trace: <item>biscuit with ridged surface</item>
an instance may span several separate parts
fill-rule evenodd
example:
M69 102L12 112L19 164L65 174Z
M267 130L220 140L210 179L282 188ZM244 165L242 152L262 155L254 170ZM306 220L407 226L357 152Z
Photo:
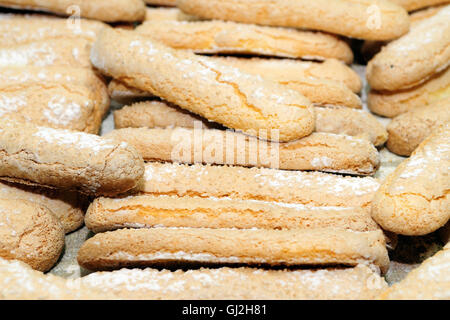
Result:
M357 232L346 230L323 229L303 230L219 229L197 228L146 228L142 229L123 229L97 234L85 242L78 252L77 261L83 267L90 270L105 270L126 267L164 266L174 264L229 265L244 264L249 265L294 266L346 265L353 266L364 262L379 267L384 273L389 265L389 260L382 231Z
M372 205L372 216L383 229L405 235L424 235L432 232L445 225L450 218L450 204L449 197L450 181L448 177L448 170L450 162L450 123L447 123L433 132L428 138L424 140L408 159L403 162L388 176L375 195Z
M291 170L313 170L351 174L368 175L374 174L379 166L379 155L377 150L367 139L328 133L314 133L304 138L287 143L270 142L232 131L197 128L180 128L127 128L114 130L107 134L108 138L125 142L135 147L146 161L164 161L190 163L222 164L276 168Z
M102 72L124 82L128 85L151 93L192 112L236 130L259 136L262 129L267 132L266 138L282 141L291 141L309 135L314 129L314 114L310 101L298 92L259 77L242 73L238 70L185 51L172 49L131 31L124 31L104 29L95 42L91 54L91 63Z
M305 0L287 0L271 1L249 0L245 1L233 0L178 0L177 5L185 13L204 18L224 20L255 24L318 30L343 35L349 37L371 40L387 40L397 38L408 31L409 23L407 12L401 7L389 1L381 0L317 0L313 1Z
M145 35L176 49L188 49L196 53L211 54L243 54L324 60L330 58L338 59L350 64L353 60L353 54L348 44L333 35L317 32L243 24L233 22L213 21L199 21L193 22L164 20L166 21L147 21L136 28L136 32Z
M368 81L372 89L379 90L395 91L401 89L410 88L419 85L437 73L447 68L450 64L450 5L445 7L433 16L423 20L412 26L408 34L396 40L391 42L386 46L368 63L366 72Z
M23 200L12 200L0 199L0 256L5 259L12 260L16 259L26 263L36 270L43 271L47 271L55 264L59 257L64 246L64 231L58 219L52 214L50 210L39 204Z
M116 142L96 135L73 131L36 126L31 123L0 120L0 179L7 181L39 186L44 186L69 190L76 190L91 195L115 195L129 190L137 185L144 172L144 166L142 158L135 149L124 143Z

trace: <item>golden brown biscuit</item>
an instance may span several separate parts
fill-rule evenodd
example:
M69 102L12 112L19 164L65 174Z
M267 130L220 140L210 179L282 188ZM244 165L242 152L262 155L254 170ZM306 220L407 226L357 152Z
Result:
M36 188L24 185L0 182L0 199L19 200L26 200L46 207L57 217L66 233L68 233L77 229L84 224L84 214L88 203L87 198L75 192L71 192L40 188Z
M434 76L423 84L413 88L393 92L381 91L370 91L368 95L368 104L369 108L372 112L385 117L395 117L403 113L414 110L421 107L435 103L443 99L450 97L450 68L447 68L446 70Z
M233 199L256 200L270 201L299 204L314 206L355 207L365 208L369 207L372 199L380 184L376 179L369 177L352 177L315 172L290 171L260 168L251 168L227 166L191 165L151 162L145 164L145 174L141 185L136 188L140 195L167 195L209 197L229 197ZM178 178L183 176L183 180Z
M259 139L232 131L198 128L167 128L128 128L114 130L106 135L107 138L125 142L135 147L146 161L164 161L190 163L224 164L246 166L252 166L292 170L313 170L364 175L371 175L376 171L379 165L379 156L377 150L368 140L328 133L314 133L307 137L288 143L277 143Z
M178 0L177 5L185 13L205 18L275 26L301 28L325 31L350 37L371 40L387 40L397 38L408 31L409 23L407 12L399 6L388 1L382 0L317 0L313 1L303 0L287 0L271 1L249 0L245 1L233 0Z
M450 121L450 96L449 98L441 100L429 106L424 106L398 116L391 121L387 127L389 138L387 144L388 149L392 152L404 156L409 156L426 137L436 128Z
M124 143L120 143L94 135L80 132L36 126L31 123L0 120L0 179L8 181L38 186L45 186L62 189L76 190L91 195L115 195L126 191L136 186L144 172L143 160L136 150Z
M64 231L58 219L45 207L39 204L23 200L12 200L0 199L0 256L5 259L10 260L16 259L25 262L34 269L41 271L47 271L55 264L59 257L64 246Z
M306 136L312 132L314 125L314 115L310 101L296 91L258 77L242 73L237 69L220 64L184 51L171 49L130 31L124 31L104 29L93 46L91 54L91 62L104 73L124 82L128 85L148 91L168 101L211 120L240 131L278 141L291 141Z
M61 128L92 133L98 133L101 122L109 107L109 100L105 84L92 70L85 68L51 67L9 67L0 69L0 115L5 118L34 123L55 128Z
M274 229L306 229L325 228L346 229L356 231L371 231L380 229L366 210L359 208L325 207L318 207L307 205L270 202L255 200L242 200L229 198L174 196L135 195L123 198L96 198L87 211L85 222L87 227L94 232L103 232L123 228L178 227L201 228Z
M102 270L115 269L123 267L138 267L176 264L229 265L244 264L251 265L292 266L345 265L354 266L360 263L372 264L385 272L389 264L389 260L382 231L358 232L343 230L325 229L299 230L221 229L195 228L145 228L143 229L122 229L98 234L87 240L79 250L77 260L81 266L90 270Z
M175 49L188 49L196 53L211 54L241 54L301 58L313 60L317 59L322 60L332 58L338 59L350 64L353 60L353 54L348 44L333 35L317 32L271 27L220 21L197 21L193 22L169 20L161 21L147 21L136 28L136 32L151 38Z
M34 10L50 12L71 17L75 16L92 19L100 20L108 22L133 21L142 21L145 16L145 5L142 0L60 0L49 0L45 1L37 0L0 0L0 6L18 9Z
M393 2L399 5L409 11L412 11L427 7L443 4L448 3L450 2L449 0L390 0Z
M310 270L271 270L244 268L227 268L190 270L186 271L179 270L175 271L147 269L143 270L137 269L130 270L124 269L118 271L93 273L81 279L83 285L100 290L106 294L112 294L125 299L166 299L235 300L244 300L305 299L309 300L314 299L374 299L388 286L383 278L366 266L359 265L354 268Z
M191 16L187 15L182 12L177 8L167 7L146 7L146 12L145 21L161 21L165 20L184 21L196 21L198 18Z
M396 40L391 42L380 51L367 65L367 79L372 89L392 91L414 87L424 82L437 73L447 68L450 64L450 5L445 7L433 16L418 23L413 25L408 34Z
M450 203L448 195L449 186L448 171L450 160L450 122L435 131L419 145L410 158L401 163L392 174L388 176L376 194L372 203L372 217L386 230L405 235L424 235L432 232L445 225L450 218Z
M385 290L381 295L380 299L391 300L450 300L450 275L449 271L450 259L450 249L443 249L432 257L427 259L417 268L413 270L407 275L405 279Z

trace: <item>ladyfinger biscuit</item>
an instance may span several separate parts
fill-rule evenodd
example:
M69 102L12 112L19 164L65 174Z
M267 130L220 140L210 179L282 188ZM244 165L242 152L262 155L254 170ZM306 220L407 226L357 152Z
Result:
M388 176L375 195L372 205L372 217L386 230L405 235L424 235L432 232L445 225L450 218L450 202L448 196L448 191L450 187L450 181L448 177L448 172L450 160L450 122L439 128L420 144L410 157L399 165L393 173Z
M148 269L143 270L137 269L123 269L118 271L93 273L81 279L84 286L96 288L107 294L111 294L126 299L164 299L235 300L254 300L277 299L288 300L357 299L374 299L388 286L383 278L366 266L359 265L353 268L312 270L269 270L246 268L227 268L190 270L186 271L179 270L175 271Z
M409 11L413 11L424 8L443 4L448 3L450 2L449 0L390 0L393 2L399 5L405 9Z
M450 96L449 98L441 100L429 106L424 106L398 116L391 121L387 127L389 138L387 144L388 149L392 152L404 156L409 156L426 137L431 134L432 130L450 121Z
M178 227L201 228L274 229L304 229L325 228L346 229L356 231L371 231L379 229L377 225L370 216L370 212L359 208L325 207L306 206L301 204L294 204L270 202L255 200L241 200L237 199L208 197L208 198L184 196L185 197L173 196L137 195L119 199L107 198L96 198L87 211L85 222L87 227L94 232L103 232L123 228Z
M323 60L329 58L339 59L349 64L353 62L353 54L347 43L335 36L328 34L317 32L243 24L233 22L213 21L196 21L192 22L184 21L166 20L162 21L146 21L136 28L136 32L149 37L154 40L161 42L170 47L177 49L188 49L196 53L219 54L241 54L271 56L294 58L315 59Z
M382 231L358 232L337 229L273 230L245 229L171 228L146 228L142 229L123 229L98 234L87 240L79 250L77 259L79 264L83 267L90 270L102 270L115 269L123 267L139 267L177 264L232 265L240 264L255 265L284 266L325 265L345 265L354 266L360 263L373 264L385 272L389 262L384 237Z
M202 116L207 119L246 133L259 136L264 135L266 139L281 141L290 141L309 135L314 129L314 115L310 101L299 93L286 87L258 77L241 73L238 69L229 67L185 51L171 49L131 31L111 30L103 29L93 47L91 54L91 61L95 67L130 86L150 92L163 99ZM261 134L261 129L267 133Z
M271 1L249 0L245 1L231 0L178 0L177 6L185 13L204 18L224 20L265 25L318 30L343 35L348 37L372 40L388 40L397 38L408 31L409 23L407 12L399 6L388 1L382 0L374 0L370 1L364 0L318 0L314 1L302 0L287 0Z
M40 125L56 128L61 128L92 133L98 133L101 122L109 107L109 99L105 84L92 70L85 68L47 67L9 67L0 69L0 115L5 118L34 123Z
M201 121L203 126L207 128L213 128L214 124L207 121L207 120L187 111L170 104L163 101L143 101L114 111L114 120L115 128L135 128L144 127L153 128L158 127L162 128L173 127L179 127L194 128L196 121Z
M97 35L103 28L107 28L106 24L96 21L81 19L79 24L74 24L66 19L37 17L23 17L12 17L8 19L0 19L0 45L3 46L25 43L32 41L39 41L54 38L82 38L93 42L96 39Z
M277 168L289 170L315 170L327 172L335 172L351 174L370 175L376 171L379 165L379 156L377 150L368 140L342 135L338 135L327 133L314 133L302 139L287 143L277 143L259 139L232 131L212 129L204 129L201 127L192 129L186 128L127 128L114 130L106 135L109 138L125 142L135 147L146 161L164 161L192 163L223 164L272 168Z
M450 249L445 249L440 251L432 257L427 259L420 266L409 273L405 279L385 290L381 295L381 299L392 300L450 300L450 274L449 270L450 264Z
M45 186L63 189L76 190L91 195L113 195L121 193L135 187L144 172L143 160L136 150L124 143L120 143L94 135L80 132L36 126L27 122L19 123L14 121L0 120L0 179L8 181L38 186Z
M367 70L367 78L372 89L392 91L413 87L422 83L437 73L447 68L450 64L450 6L446 6L433 16L418 23L413 25L409 33L397 40L391 42L386 46L368 63Z
M130 104L139 101L144 100L147 98L153 98L154 96L152 93L131 87L124 83L113 79L108 83L108 92L111 99L120 103L125 104Z
M43 273L32 269L26 264L16 260L7 260L0 258L0 300L66 300L119 299L110 293L104 293L92 285L86 286L82 285L80 279L66 279L49 274L43 274Z
M376 179L369 177L345 177L337 175L315 172L287 171L274 169L237 167L231 166L191 165L151 162L145 164L145 173L143 181L136 190L141 195L167 195L209 197L228 197L234 199L240 199L270 201L301 204L315 206L354 207L368 208L372 199L380 184ZM178 179L181 175L183 180Z
M23 185L0 182L0 199L19 200L26 200L48 208L58 219L66 234L77 229L84 224L84 215L87 204L87 198L75 192L62 191L51 189L37 188Z
M379 91L370 91L368 95L368 107L372 112L382 116L391 117L395 117L403 113L417 109L427 105L431 105L443 99L450 97L450 68L447 68L446 70L434 76L423 84L413 88L401 90L395 92Z
M148 7L147 6L146 11L145 21L155 21L170 20L179 21L177 20L183 21L185 16L178 8L155 7Z
M134 128L145 127L152 128L159 127L163 128L172 127L177 127L194 128L196 121L202 121L202 125L207 128L214 128L215 124L196 116L177 107L162 101L146 101L127 106L114 112L115 128ZM382 145L387 139L387 133L384 127L373 115L368 112L346 108L334 107L315 107L316 118L315 129L316 132L323 132L348 135L366 138L376 146Z
M65 16L70 16L77 15L80 17L110 22L137 21L142 21L145 16L145 5L142 0L98 0L94 1L88 0L49 0L45 1L39 0L0 0L0 6L18 9L34 10L54 13Z
M144 0L145 3L151 5L171 6L176 6L176 0Z
M64 246L64 230L56 217L44 206L24 200L12 200L0 199L0 256L5 259L10 260L16 259L26 263L36 270L43 271L49 270L57 261L61 253Z
M90 49L90 41L85 39L57 39L49 39L22 44L6 46L0 48L0 67L26 66L59 66L78 67L91 68L89 55Z

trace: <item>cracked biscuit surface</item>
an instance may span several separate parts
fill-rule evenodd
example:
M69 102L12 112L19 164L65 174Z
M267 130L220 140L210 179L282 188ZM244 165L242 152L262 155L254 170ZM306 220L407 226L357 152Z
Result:
M142 229L122 229L98 234L87 240L79 250L77 260L81 266L90 270L102 270L115 269L123 267L138 267L184 263L223 265L234 265L238 264L280 266L321 265L344 265L355 266L360 263L367 263L379 267L384 273L389 265L389 260L382 231L357 232L330 228L307 230L216 229L200 228L147 228Z
M238 22L305 29L319 30L350 37L371 40L388 40L397 38L407 32L409 27L408 13L404 9L397 5L385 0L317 0L313 1L305 0L284 0L272 1L250 0L243 1L237 0L178 0L177 5L183 12L196 16L209 19L229 20Z
M291 141L309 135L314 129L314 114L310 101L298 92L259 77L242 73L237 69L226 66L181 50L176 50L169 48L131 31L105 30L100 35L94 45L91 54L91 62L103 72L131 86L151 93L192 112L236 130L259 136L261 130L266 132L266 138L282 141ZM123 63L125 58L128 63Z
M450 187L448 176L448 170L450 162L450 122L435 130L428 138L423 141L410 157L400 164L393 173L388 176L375 195L372 205L372 216L383 229L405 235L423 235L433 232L446 224L450 217L450 205L448 192Z
M144 166L142 158L135 149L124 143L117 142L94 135L80 132L36 126L31 123L0 120L0 179L12 182L70 190L76 190L91 195L113 195L124 192L136 186L144 171Z
M315 59L322 60L329 58L335 58L349 64L353 62L353 54L349 46L343 41L333 35L317 32L243 24L233 22L213 21L166 21L147 21L136 28L136 32L149 37L175 49L189 49L196 53L217 54L245 54L262 55L293 58Z
M64 231L58 219L45 207L39 204L23 200L12 200L0 199L0 256L5 259L12 260L16 259L25 262L34 269L41 271L47 271L55 264L59 257L64 246Z
M275 168L290 170L315 170L329 172L365 175L373 175L380 165L378 150L367 139L328 133L314 133L302 139L286 143L270 142L236 132L198 127L193 129L185 128L152 128L128 128L113 130L105 136L118 141L123 141L135 147L141 154L146 161L165 161L191 163L223 164Z
M0 0L0 6L18 9L35 10L49 12L71 17L75 16L109 22L136 21L142 21L145 16L145 4L140 0L58 0Z

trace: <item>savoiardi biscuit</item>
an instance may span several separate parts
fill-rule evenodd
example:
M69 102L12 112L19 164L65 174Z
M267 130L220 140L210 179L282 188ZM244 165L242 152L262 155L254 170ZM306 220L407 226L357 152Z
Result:
M136 186L144 172L144 166L142 158L135 149L124 143L117 142L94 135L80 132L36 126L31 123L0 120L0 179L5 181L21 183L36 186L44 186L61 189L76 190L91 195L115 195L126 191Z
M198 18L191 16L187 15L182 12L177 8L167 7L146 7L146 12L145 21L162 21L166 20L181 21L196 21Z
M125 299L158 299L218 300L227 299L248 300L303 299L307 300L338 299L374 299L388 286L383 278L366 266L359 265L353 268L310 270L269 270L250 268L226 268L189 270L185 271L181 270L174 271L149 269L125 269L109 272L100 272L92 273L80 279L84 286L99 290L107 294L112 294Z
M63 191L52 189L42 188L38 188L24 185L0 182L0 199L19 200L26 200L46 207L57 217L65 232L68 233L77 229L84 223L84 214L88 204L87 197L75 192Z
M92 41L96 39L98 33L104 28L109 28L103 22L81 19L79 25L70 23L67 19L40 17L13 16L6 19L0 19L0 46L4 46L25 43L33 41L40 41L53 38L80 38Z
M202 228L273 229L306 229L325 228L346 229L356 231L371 231L379 229L377 225L372 219L369 212L361 208L331 207L318 207L299 204L293 204L255 200L245 200L226 198L152 195L140 194L121 198L96 198L86 213L85 224L92 232L101 232L124 228L177 227Z
M372 40L388 40L397 38L407 32L409 27L408 13L404 9L397 5L385 0L330 0L318 0L314 1L302 0L291 0L271 1L249 0L245 1L233 0L179 0L176 5L185 13L203 18L224 20L265 25L317 30L343 35L348 37Z
M209 121L163 101L143 101L122 108L114 112L115 129L126 128L137 128L141 127L154 128L179 127L194 128L196 121L200 121L205 128L211 128L218 127L218 125ZM315 107L316 118L315 125L315 131L347 135L366 138L377 146L382 145L387 139L387 133L384 127L373 115L368 112L342 107Z
M147 36L168 46L177 49L188 49L196 53L211 54L242 54L323 60L333 58L344 61L349 64L353 62L353 54L347 43L335 36L318 32L244 24L220 21L177 21L165 20L163 21L146 21L135 29L137 33Z
M176 0L144 0L145 3L151 5L169 6L176 6Z
M409 11L413 11L424 8L432 6L441 5L450 2L449 0L390 0L393 2L399 5Z
M328 133L313 133L307 137L287 143L269 142L229 130L203 129L201 125L197 128L128 128L113 130L105 136L118 141L123 141L135 147L146 161L169 161L173 162L222 164L276 168L291 170L313 170L351 174L368 175L374 174L379 166L379 155L377 150L367 139Z
M259 136L261 130L265 131L265 138L280 141L292 141L308 135L314 130L314 113L311 107L311 102L298 92L259 77L242 73L237 69L226 66L188 52L169 48L131 31L124 31L104 29L94 44L91 54L91 63L104 73L124 82L128 85L151 93L192 112L231 128L253 135Z
M275 230L241 229L176 228L145 228L143 229L122 229L98 234L87 240L79 250L77 259L79 264L83 267L90 270L105 270L130 267L161 266L187 264L216 265L254 265L287 266L347 265L354 266L360 263L370 264L380 268L384 273L389 263L383 231L356 232L347 230L331 229Z
M252 168L229 166L219 166L195 164L191 165L169 163L149 162L145 164L145 174L141 184L134 190L140 195L169 195L199 197L228 197L232 199L255 200L301 204L308 206L354 207L363 208L368 208L375 193L380 185L377 179L369 177L352 177L316 172L293 171L259 168ZM179 177L183 177L182 181Z
M47 271L55 264L59 257L64 246L64 230L56 217L45 207L39 204L23 200L12 200L0 199L0 257L9 260L17 259L26 263L34 269L41 271Z
M31 122L40 125L56 128L61 128L92 133L98 133L101 122L109 107L109 99L106 86L101 78L88 68L73 68L61 66L62 67L6 67L0 68L0 115L4 118L13 119L17 121Z
M450 217L450 204L448 196L449 185L448 172L450 160L450 123L447 123L433 132L428 138L424 140L408 159L401 163L392 174L388 176L375 195L372 204L372 216L383 229L405 235L423 235L433 232L446 224Z
M111 22L134 21L140 21L144 19L145 15L145 5L142 0L98 0L94 1L88 0L52 0L48 1L30 0L0 0L0 6L18 9L35 10L55 13L60 15L72 17L80 17Z
M393 92L383 91L370 91L368 95L368 107L372 112L385 117L395 117L403 113L428 105L438 102L440 100L450 97L450 67L434 76L425 82L416 87Z
M372 89L379 90L395 91L401 89L410 88L419 85L437 73L447 68L450 64L450 5L440 10L435 15L412 26L408 34L386 45L367 65L367 79Z
M433 256L424 261L420 266L413 270L401 281L388 288L381 294L380 298L384 300L450 300L450 275L449 271L450 259L450 252L449 248L445 248Z
M387 146L390 151L399 155L405 156L409 156L426 137L436 128L450 121L450 96L449 98L441 100L431 105L423 106L400 115L395 118L388 124L387 129L389 134L389 138L387 142Z

